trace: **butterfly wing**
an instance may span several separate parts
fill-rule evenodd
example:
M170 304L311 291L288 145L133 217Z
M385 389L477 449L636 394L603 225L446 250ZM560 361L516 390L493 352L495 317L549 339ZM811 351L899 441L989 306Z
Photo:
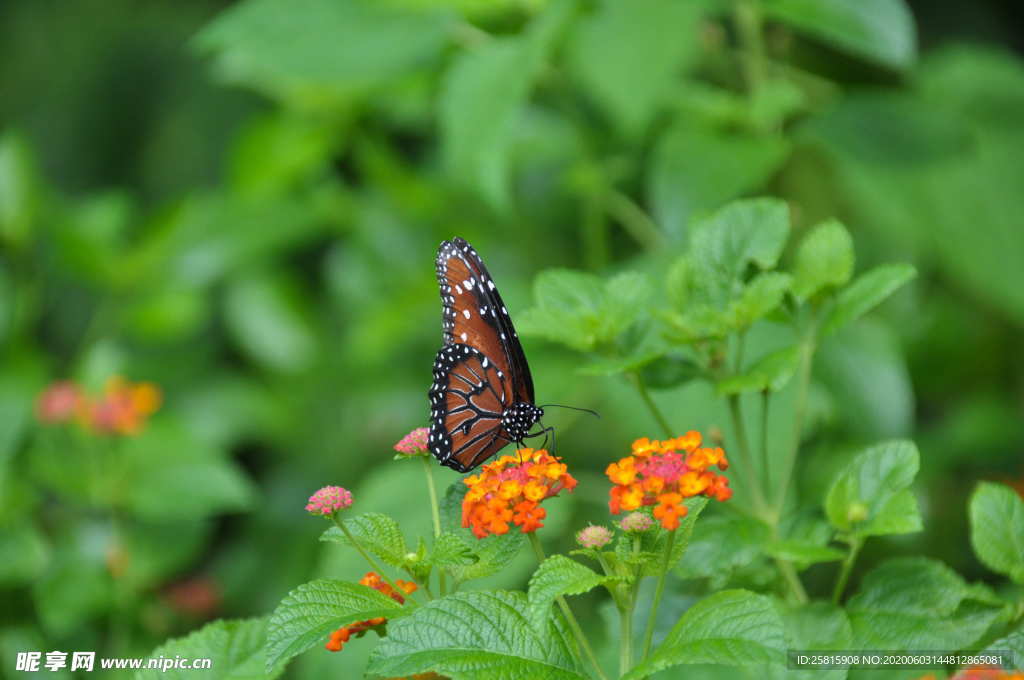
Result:
M433 371L434 381L429 392L432 423L428 437L428 448L442 464L461 472L468 472L509 443L502 433L502 415L512 399L509 376L476 348L460 343L452 343L442 348L436 356Z
M438 253L436 267L443 307L443 339L445 344L458 343L468 344L480 350L508 374L515 401L534 404L534 390L531 373L512 321L489 272L474 248L462 238L456 238L441 243Z

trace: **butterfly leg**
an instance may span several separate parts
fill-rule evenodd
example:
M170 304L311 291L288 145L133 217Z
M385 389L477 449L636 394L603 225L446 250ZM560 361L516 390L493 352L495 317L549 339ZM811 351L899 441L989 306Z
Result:
M555 432L554 427L546 427L538 432L526 435L526 438L531 438L539 436L543 434L545 438L540 448L545 449L547 448L548 439L549 433L552 445L550 450L555 451Z

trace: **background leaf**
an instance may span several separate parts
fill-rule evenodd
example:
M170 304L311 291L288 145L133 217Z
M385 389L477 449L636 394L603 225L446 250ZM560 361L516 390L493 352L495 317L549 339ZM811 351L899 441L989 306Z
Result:
M989 483L981 483L971 497L969 508L971 531L971 542L975 553L985 565L1019 583L1024 581L1024 502L1016 492L1006 486Z
M851 531L860 535L875 535L919 531L922 525L916 502L908 489L917 473L919 465L919 455L915 445L908 441L893 441L869 448L857 456L839 475L832 484L825 501L825 510L830 522L838 529Z
M164 657L171 662L180 657L188 659L211 659L210 669L146 669L135 673L136 680L152 680L156 678L219 678L237 680L260 677L272 680L281 674L283 666L275 664L269 667L264 660L264 642L266 638L267 621L266 617L254 619L231 621L214 621L185 637L172 640L157 648L149 656L150 660Z

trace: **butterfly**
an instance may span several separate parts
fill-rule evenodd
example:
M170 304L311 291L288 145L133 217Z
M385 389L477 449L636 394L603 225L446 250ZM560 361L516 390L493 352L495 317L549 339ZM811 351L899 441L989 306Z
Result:
M442 304L443 347L437 353L433 367L433 382L428 393L431 411L431 425L428 436L428 448L442 464L463 473L472 470L512 441L522 444L524 437L546 433L548 428L532 435L528 432L544 415L543 408L536 406L530 369L508 312L488 271L475 249L462 238L440 243L436 261L436 270Z

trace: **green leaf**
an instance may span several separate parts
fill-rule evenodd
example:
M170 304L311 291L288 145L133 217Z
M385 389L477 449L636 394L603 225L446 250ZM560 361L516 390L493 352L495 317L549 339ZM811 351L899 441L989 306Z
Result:
M878 305L916 275L915 267L907 264L890 264L880 266L862 274L847 287L839 292L834 306L830 311L823 324L820 332L823 337L832 333L863 315Z
M831 524L838 529L864 536L914 532L921 530L921 520L915 499L909 489L919 468L919 453L913 441L895 440L869 448L855 457L833 482L825 501L825 510Z
M321 579L301 585L286 596L272 614L267 628L266 665L267 672L321 642L332 632L340 627L359 621L380 617L395 618L409 612L394 600L367 586L335 580Z
M688 550L698 519L709 502L709 498L702 496L684 499L684 503L688 510L687 515L680 521L680 525L676 530L671 553L668 560L669 569L674 568L684 556ZM660 556L664 554L670 532L659 528L655 531L644 532L642 545L643 549L659 556L657 560L645 561L642 571L642 576L656 576L660 574L662 561Z
M682 578L717 577L727 577L730 571L751 563L761 555L770 539L770 530L764 523L750 518L736 517L707 517L696 525L689 546L680 563L677 572Z
M721 309L739 292L742 276L749 264L753 264L762 270L771 269L776 265L789 233L789 213L786 203L775 199L750 199L731 203L695 226L691 235L690 260L693 270L691 285L697 302L709 304Z
M135 673L134 680L154 680L161 678L184 680L188 678L218 678L228 680L246 680L258 678L274 679L283 671L283 665L268 666L265 661L264 649L267 627L267 618L215 621L184 637L168 641L151 652L149 658L173 663L179 656L190 660L206 658L211 660L211 667L207 669L181 669L173 667L141 670Z
M969 507L971 534L971 544L978 559L992 570L1009 577L1017 583L1024 583L1024 502L1014 490L1001 484L982 482L971 496Z
M628 4L605 0L593 14L578 23L568 51L569 65L584 89L609 115L624 135L633 136L643 131L674 86L680 72L698 53L697 23L705 9L703 2L674 2L670 0L637 0Z
M342 522L362 548L372 553L390 565L399 567L404 564L406 555L409 551L404 537L396 520L382 513L368 512L354 517L342 519ZM350 545L350 541L338 527L332 526L321 534L320 540Z
M431 565L441 568L450 568L471 565L479 561L479 557L474 553L473 548L468 545L465 540L457 534L449 532L442 532L435 540L429 559Z
M578 562L562 555L553 555L544 561L530 579L528 594L529 616L536 630L541 631L545 630L544 625L550 614L552 604L559 595L578 595L589 591L605 582L606 578Z
M758 320L766 316L780 305L786 292L791 288L792 278L789 274L778 272L762 272L744 286L741 294L730 306L729 310L733 327L738 330L745 329Z
M510 148L515 129L533 84L544 64L555 38L568 18L574 3L564 0L554 2L530 24L521 37L495 39L459 56L445 75L440 97L440 120L443 156L450 173L460 181L473 187L496 208L506 209L510 200L507 180Z
M600 345L610 343L637 320L644 311L651 289L647 277L638 273L624 272L605 282L593 274L563 269L541 271L534 283L536 306L525 311L521 316L518 325L520 332L550 339L581 351L589 351Z
M853 637L850 623L843 609L830 603L818 601L796 605L790 604L780 605L785 631L787 646L794 650L832 650L841 651L850 649ZM787 670L784 677L789 678L823 678L841 680L847 676L847 671L838 669L829 671L817 670L801 671Z
M964 649L975 642L1000 614L1000 608L977 601L973 592L959 575L940 562L924 557L894 559L885 562L865 576L857 594L848 601L847 608L854 634L854 648L899 650L918 649Z
M802 302L826 287L839 287L845 285L852 275L854 264L854 254L852 238L846 228L838 221L830 220L815 227L802 241L797 251L794 276L793 294Z
M783 540L770 543L766 546L766 552L773 557L798 564L801 570L813 564L842 560L846 554L840 550L803 541Z
M1024 665L1024 626L1018 626L1015 631L995 641L986 647L984 651L988 652L997 651L1009 651L1014 655L1015 663L1014 668L1020 670Z
M666 233L684 235L691 219L718 208L728 201L762 188L789 156L790 144L782 137L716 129L707 125L695 124L690 116L677 121L658 141L654 153L647 188L655 217Z
M683 664L718 664L736 666L784 663L783 651L785 644L782 619L768 597L743 590L726 590L704 599L689 609L647 660L637 666L624 676L623 680L638 680L661 670Z
M45 567L49 552L48 547L42 535L31 524L25 522L8 526L0 526L0 586L15 586L30 583L38 577Z
M342 101L352 93L382 85L439 57L447 38L446 34L454 18L446 11L404 11L379 3L369 3L356 0L298 0L285 6L274 0L250 0L235 5L221 14L198 35L197 45L203 50L214 54L216 68L224 79L299 103L318 104L324 99Z
M899 70L909 70L916 58L916 34L912 14L903 0L767 0L762 6L766 15L788 24L798 30L825 41L840 49L887 67Z
M552 623L544 634L535 631L527 617L528 605L524 594L504 591L480 591L454 594L419 607L409 616L389 624L388 635L376 647L370 658L367 672L378 676L391 677L430 671L458 680L531 680L537 678L549 680L580 680L585 677L575 665L569 638Z
M743 373L726 378L718 382L716 387L719 394L726 395L765 391L778 392L786 386L798 368L801 350L799 346L791 346L770 353L762 357Z
M253 359L267 368L287 373L298 372L308 367L314 359L318 343L309 315L303 303L303 294L291 280L275 276L256 276L233 280L226 293L224 310L227 327L236 343Z

